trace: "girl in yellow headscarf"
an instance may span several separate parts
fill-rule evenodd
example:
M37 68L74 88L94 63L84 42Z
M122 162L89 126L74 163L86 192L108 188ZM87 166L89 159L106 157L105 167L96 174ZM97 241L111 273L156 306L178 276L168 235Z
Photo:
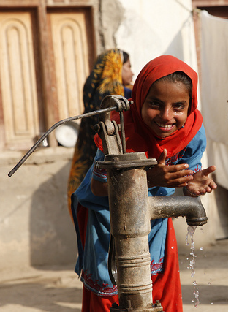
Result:
M86 80L83 90L84 114L99 109L102 99L107 95L122 95L127 98L131 98L131 90L127 87L132 81L133 74L129 58L129 54L124 51L117 49L110 49L97 57L93 70ZM79 185L93 162L96 151L96 146L94 142L94 133L93 126L98 123L98 116L91 117L82 119L79 132L78 139L76 145L69 176L67 192L68 198L68 207L71 215L71 196Z

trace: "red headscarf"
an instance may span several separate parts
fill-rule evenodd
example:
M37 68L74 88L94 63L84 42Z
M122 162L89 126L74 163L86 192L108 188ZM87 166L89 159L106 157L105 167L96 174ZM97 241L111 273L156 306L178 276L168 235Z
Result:
M201 127L203 121L203 117L197 108L197 73L188 65L175 57L168 55L163 55L152 60L144 66L137 78L133 88L132 95L133 104L131 105L130 110L124 113L124 118L127 152L145 152L147 157L152 158L158 158L163 150L167 148L167 158L173 156L185 148L187 144L191 141ZM181 71L191 78L192 82L192 101L191 108L184 126L169 136L163 139L156 138L150 129L143 121L141 114L141 110L146 97L152 84L158 79L173 73L177 71ZM101 139L97 136L95 136L95 143L102 151L102 144ZM112 119L119 121L117 114L113 114Z

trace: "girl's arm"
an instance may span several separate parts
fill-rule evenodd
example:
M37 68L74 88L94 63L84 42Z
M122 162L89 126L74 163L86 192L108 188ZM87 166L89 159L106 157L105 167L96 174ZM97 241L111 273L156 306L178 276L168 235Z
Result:
M96 180L93 178L91 180L91 189L92 193L96 196L108 196L108 191L107 182L103 182Z
M96 154L94 161L94 165L92 174L91 179L91 190L94 196L108 196L107 178L107 174L106 170L97 168L96 167L95 165L96 161L103 161L105 157L105 156L102 151L101 152L98 148Z

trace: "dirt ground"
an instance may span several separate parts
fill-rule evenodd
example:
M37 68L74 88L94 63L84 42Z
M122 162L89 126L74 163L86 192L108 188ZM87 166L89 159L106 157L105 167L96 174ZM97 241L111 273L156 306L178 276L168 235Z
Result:
M64 267L14 268L8 271L0 271L0 312L81 312L82 285L74 273L74 263L70 266ZM205 312L212 312L218 311L223 312L228 311L228 240L222 240L217 242L216 246L194 251L195 257L194 269L188 269L192 257L189 250L180 252L179 257L183 296L184 312L190 312L194 311ZM198 299L201 303L197 303L197 291L199 295Z

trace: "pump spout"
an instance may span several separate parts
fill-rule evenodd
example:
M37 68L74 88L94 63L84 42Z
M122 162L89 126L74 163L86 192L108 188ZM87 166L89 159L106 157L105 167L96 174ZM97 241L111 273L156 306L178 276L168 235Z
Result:
M150 213L151 219L164 218L170 218L168 217L175 218L181 216L186 217L186 221L189 226L201 226L207 223L208 218L206 216L205 210L201 202L200 198L194 198L186 196L164 197L166 196L158 196L154 197L148 197L149 204L148 202Z

